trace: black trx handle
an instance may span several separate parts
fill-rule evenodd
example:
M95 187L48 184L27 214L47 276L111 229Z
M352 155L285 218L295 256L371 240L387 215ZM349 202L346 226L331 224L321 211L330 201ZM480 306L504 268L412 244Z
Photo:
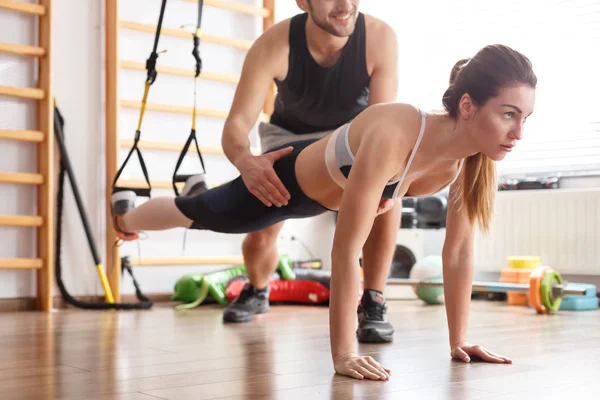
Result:
M172 183L176 196L179 196L179 191L178 191L176 183L186 182L192 175L188 174L185 175L181 174L176 174L183 161L188 151L192 141L194 142L196 149L198 155L202 166L203 174L206 174L206 170L196 137L196 132L193 128L181 152L177 161L173 177Z
M134 143L122 165L115 177L113 183L113 193L117 192L122 191L130 190L135 192L137 196L146 197L151 197L151 186L146 166L141 153L139 149L138 144L140 136L140 131L136 130L135 138ZM134 151L136 151L139 159L143 174L148 185L148 189L140 188L134 188L120 187L116 185L119 177Z
M192 127L191 132L179 156L174 172L172 182L173 188L176 196L179 196L179 192L176 183L186 182L193 174L177 174L178 171L188 151L192 141L194 141L197 153L199 157L202 166L203 174L206 174L206 170L203 159L196 137L195 123L196 117L196 93L197 81L202 69L202 61L199 52L199 46L200 42L199 35L202 17L203 0L198 0L198 16L196 28L193 38L193 46L192 55L196 61L194 83L194 103L192 121Z
M129 190L135 192L137 196L146 197L151 197L151 186L146 166L138 145L141 134L141 128L145 110L148 93L151 86L157 78L156 64L158 56L157 49L167 0L162 0L161 8L152 52L146 62L147 75L142 103L137 130L136 131L133 145L113 181L113 192ZM146 181L148 185L148 189L142 188L117 187L117 181L134 151L136 152Z

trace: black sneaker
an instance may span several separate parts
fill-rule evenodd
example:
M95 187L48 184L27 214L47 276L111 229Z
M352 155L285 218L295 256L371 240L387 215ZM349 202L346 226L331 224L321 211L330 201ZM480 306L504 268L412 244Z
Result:
M259 314L269 312L269 286L265 287L264 289L258 290L248 282L242 290L238 297L224 310L223 317L223 322L246 322L252 320L254 314Z
M189 177L186 181L180 195L183 196L191 196L199 194L204 192L208 190L208 187L206 183L204 174L198 174Z
M139 236L138 232L123 232L119 226L117 221L117 217L126 213L135 208L136 195L134 191L122 191L116 192L111 195L111 210L113 226L116 231L119 238L126 241L136 240Z
M358 315L358 327L356 332L359 342L364 343L381 343L393 341L394 328L386 319L387 305L383 293L373 290L365 289L357 311Z

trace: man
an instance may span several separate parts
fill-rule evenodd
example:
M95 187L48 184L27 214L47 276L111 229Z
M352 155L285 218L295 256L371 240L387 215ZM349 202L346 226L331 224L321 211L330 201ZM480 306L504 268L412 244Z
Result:
M272 163L293 149L289 147L270 153L256 156L251 153L248 136L260 113L273 79L278 89L270 122L259 124L262 152L302 139L319 138L352 119L370 104L396 101L397 85L397 43L394 31L381 20L358 12L359 0L297 0L298 7L304 12L274 25L256 40L246 57L231 109L224 126L222 145L227 158L235 165L248 189L267 206L278 207L284 206L289 198L289 194L274 172ZM393 339L393 328L386 318L386 305L383 292L395 249L395 240L401 217L401 202L397 201L391 210L378 217L363 250L364 293L358 308L358 339L362 342L387 342ZM242 249L249 281L239 297L226 308L223 316L224 322L239 322L251 320L254 314L268 312L269 280L278 263L276 241L284 223L280 223L261 231L250 234L245 238Z

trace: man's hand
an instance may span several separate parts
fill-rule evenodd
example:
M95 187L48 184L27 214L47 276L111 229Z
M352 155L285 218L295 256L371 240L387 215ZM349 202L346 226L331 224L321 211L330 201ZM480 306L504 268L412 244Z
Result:
M273 165L278 159L291 153L294 148L290 146L285 148L272 152L257 156L248 156L238 162L236 166L240 172L243 181L249 191L268 207L274 204L278 207L289 204L287 203L291 196L273 169Z

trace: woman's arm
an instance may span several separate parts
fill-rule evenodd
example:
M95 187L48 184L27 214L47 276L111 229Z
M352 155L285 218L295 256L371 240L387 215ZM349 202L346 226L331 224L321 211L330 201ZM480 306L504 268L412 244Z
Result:
M393 177L400 167L401 162L405 159L406 146L400 146L386 133L376 131L378 122L367 128L372 132L365 132L358 151L342 197L333 243L332 260L330 307L331 350L335 368L338 373L358 378L379 379L388 373L377 363L369 357L356 357L355 333L356 323L356 310L359 294L359 255L373 224L385 185Z
M468 217L466 207L462 207L462 198L459 194L460 190L459 185L463 175L451 187L449 193L449 202L447 214L445 239L442 252L443 268L444 293L448 323L450 345L453 350L460 343L466 341L466 333L468 322L469 310L472 287L473 263L473 241L474 231Z
M467 340L467 332L470 302L472 292L474 228L469 221L466 208L463 204L463 200L459 193L459 182L463 179L462 175L451 187L449 193L449 204L448 208L445 239L442 253L444 290L445 303L448 325L451 357L466 362L470 361L471 356L475 356L488 362L499 363L512 363L511 359L496 354L478 345L470 345Z

